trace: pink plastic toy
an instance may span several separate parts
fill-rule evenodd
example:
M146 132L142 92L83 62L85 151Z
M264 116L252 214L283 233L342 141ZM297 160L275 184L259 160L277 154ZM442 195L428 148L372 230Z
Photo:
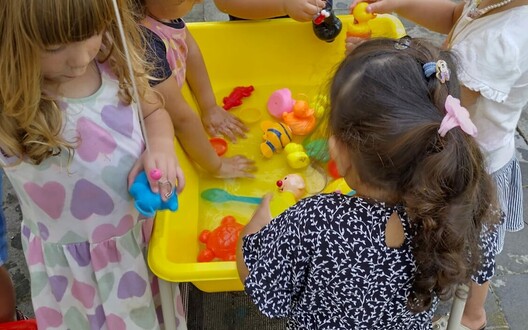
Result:
M160 180L162 176L162 171L156 168L154 169L152 169L149 173L150 178L153 180Z
M267 105L268 112L273 116L278 119L282 119L283 113L287 113L293 111L293 107L296 101L292 97L291 91L287 88L283 88L275 91L271 95L268 100Z

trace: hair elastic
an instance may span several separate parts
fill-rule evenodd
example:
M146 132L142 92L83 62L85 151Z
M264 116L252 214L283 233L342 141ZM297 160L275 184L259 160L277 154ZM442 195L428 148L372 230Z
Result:
M449 95L448 95L446 99L445 106L446 114L443 119L440 125L438 132L441 137L444 137L449 130L456 127L460 127L463 131L469 135L474 137L477 133L477 129L476 127L470 118L470 115L466 108L465 108L460 104L460 100Z
M406 49L410 47L412 38L410 36L406 35L397 40L396 41L394 45L394 48L398 50L402 50Z
M428 78L433 75L436 71L436 62L427 62L422 66L424 71L425 77Z

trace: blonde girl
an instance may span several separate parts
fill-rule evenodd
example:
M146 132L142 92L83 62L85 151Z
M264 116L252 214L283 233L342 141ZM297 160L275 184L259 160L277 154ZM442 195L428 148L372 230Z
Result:
M153 296L157 291L144 259L143 252L149 239L152 220L140 218L127 191L128 186L140 170L159 169L163 174L162 182L178 183L178 190L183 189L184 179L173 149L173 131L169 116L148 86L139 48L140 36L124 0L117 1L125 33L125 41L119 35L117 15L111 0L19 0L0 2L0 54L0 161L18 196L22 213L22 242L31 277L31 296L39 329L159 329ZM151 189L164 195L171 185L151 181ZM137 82L140 100L136 100L132 91L132 74ZM133 72L128 71L124 42L128 45ZM142 133L137 101L141 104L146 131ZM143 134L150 145L146 151Z

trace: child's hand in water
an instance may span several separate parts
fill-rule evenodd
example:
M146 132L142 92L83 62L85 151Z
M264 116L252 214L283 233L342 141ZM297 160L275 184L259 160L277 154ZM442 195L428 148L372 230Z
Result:
M243 177L252 178L255 176L250 172L254 172L257 169L253 161L241 155L239 155L232 157L221 157L221 165L217 173L213 173L214 176L218 178L234 178Z
M246 138L245 132L249 130L242 121L234 116L230 113L219 106L216 105L204 112L202 116L202 121L207 132L211 136L216 136L223 135L231 141L236 142L237 137Z

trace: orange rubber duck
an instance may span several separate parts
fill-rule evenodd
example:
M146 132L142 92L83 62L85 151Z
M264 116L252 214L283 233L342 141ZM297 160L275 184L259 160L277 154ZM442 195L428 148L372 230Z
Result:
M282 118L284 123L288 125L291 129L294 135L301 135L301 136L309 134L315 127L316 120L314 110L310 108L307 102L302 100L296 100L292 112L286 112L282 114Z

